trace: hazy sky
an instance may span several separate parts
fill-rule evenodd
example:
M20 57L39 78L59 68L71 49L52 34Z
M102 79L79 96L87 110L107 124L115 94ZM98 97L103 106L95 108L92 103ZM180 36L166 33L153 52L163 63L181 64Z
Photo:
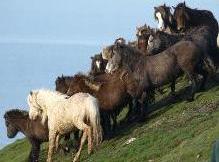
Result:
M156 23L153 17L153 7L165 3L168 5L174 5L182 1L171 0L163 1L165 0L145 0L141 1L131 0L119 0L115 1L109 0L63 0L0 0L0 42L40 42L49 43L53 42L60 43L101 43L111 41L119 36L123 36L129 39L134 38L135 28L138 25L146 23L155 27ZM185 2L189 5L202 9L210 9L219 21L219 1L215 0L189 0Z

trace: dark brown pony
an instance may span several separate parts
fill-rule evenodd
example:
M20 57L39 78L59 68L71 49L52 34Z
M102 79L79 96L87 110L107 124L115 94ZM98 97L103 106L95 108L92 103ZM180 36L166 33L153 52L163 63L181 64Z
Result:
M133 48L129 46L125 45L113 45L109 46L102 51L103 58L108 59L108 63L105 70L109 73L113 73L119 69L130 71L127 79L128 81L130 76L131 80L134 78L136 82L132 88L127 88L132 97L140 99L144 91L146 91L151 88L159 87L170 82L175 82L176 78L183 72L186 74L192 83L191 92L187 98L187 100L191 101L194 99L194 95L197 89L197 82L198 74L202 75L199 70L199 66L202 65L202 52L193 42L189 41L180 41L174 45L163 52L159 54L152 56L145 56L141 53Z
M177 31L176 28L176 22L171 12L171 8L165 4L157 7L154 7L154 16L155 20L157 20L159 24L158 27L159 30L169 33L175 33ZM159 20L158 13L160 13L160 18ZM163 21L161 22L158 21ZM161 19L163 20L160 20Z
M184 34L170 34L160 31L155 32L149 37L148 46L147 51L148 49L148 53L151 53L151 55L157 54L165 50L178 42L182 40L187 40L192 41L201 49L203 54L204 54L206 69L209 73L214 74L216 70L216 66L214 65L218 65L218 57L216 52L215 54L215 50L217 47L216 45L215 47L216 41L213 34L208 26L202 26L200 27L195 27L189 30Z
M112 132L108 132L111 130L110 121L110 117L112 118L113 122L112 130L114 131L115 128L117 123L116 118L116 117L123 108L128 104L129 104L129 111L128 116L130 115L132 106L132 100L131 96L127 93L127 84L126 82L122 80L122 73L121 71L117 71L116 73L112 75L108 74L97 75L91 79L87 76L81 74L75 75L71 81L71 84L67 93L67 95L71 96L72 95L79 92L85 92L90 94L96 97L99 101L100 108L100 112L102 117L102 125L107 137Z
M48 128L41 124L41 119L34 120L34 121L29 119L29 116L27 111L15 109L13 109L8 111L4 114L5 124L7 128L7 136L10 138L14 138L17 134L18 132L22 132L27 138L32 146L30 152L28 161L31 162L38 162L39 154L40 150L40 146L42 142L48 141Z
M91 57L92 63L91 61L91 66L90 75L94 76L105 73L105 69L107 62L107 61L103 59L101 53L99 54L97 54Z
M211 11L205 10L192 9L186 6L185 1L184 3L180 3L175 7L174 14L174 19L176 20L177 30L181 31L185 31L191 28L198 26L204 26L202 25L208 26L211 28L213 33L214 33L215 39L217 39L218 31L218 23Z

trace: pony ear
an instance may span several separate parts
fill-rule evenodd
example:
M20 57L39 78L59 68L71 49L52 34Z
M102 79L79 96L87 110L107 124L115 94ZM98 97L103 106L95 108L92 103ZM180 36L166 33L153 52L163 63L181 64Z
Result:
M64 75L62 73L61 77L64 78Z
M158 7L154 7L154 10L157 11L158 9Z
M95 58L92 56L89 58L93 60Z
M183 3L184 6L186 6L185 0Z
M165 2L163 6L166 7L166 6Z
M31 97L33 94L33 92L31 90L30 93Z

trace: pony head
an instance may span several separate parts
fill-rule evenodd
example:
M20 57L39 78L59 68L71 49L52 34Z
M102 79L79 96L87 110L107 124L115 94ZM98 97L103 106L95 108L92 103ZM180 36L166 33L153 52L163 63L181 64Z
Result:
M150 35L149 40L148 38L147 52L152 55L160 52L160 48L161 49L163 44L162 37L162 33L161 31L158 31L154 32L154 33Z
M158 23L158 29L162 31L166 29L169 24L173 23L173 18L171 13L171 9L168 5L167 7L166 4L156 7L154 7L154 16L156 21L157 19Z
M39 98L38 100L38 95L39 91L31 91L29 95L28 94L28 99L27 99L30 111L29 109L29 118L32 120L36 120L38 116L39 117L42 119L42 123L44 124L47 119L47 114L46 116L45 110L43 110L41 105L38 102Z
M93 75L97 74L104 73L104 70L106 66L107 62L107 60L104 60L101 53L99 54L97 54L91 57L92 62L91 65L91 69L90 74Z
M108 56L110 56L107 64L106 67L105 72L108 73L112 73L119 68L120 65L122 60L121 56L123 51L121 50L123 50L123 46L126 46L122 44L115 44L115 45L107 47L105 50L104 48L102 53Z
M183 31L187 28L188 24L190 21L190 17L187 10L188 10L188 8L185 3L185 2L183 3L179 3L175 8L174 6L175 11L174 12L174 16L173 14L175 21L176 19L177 29L179 31Z

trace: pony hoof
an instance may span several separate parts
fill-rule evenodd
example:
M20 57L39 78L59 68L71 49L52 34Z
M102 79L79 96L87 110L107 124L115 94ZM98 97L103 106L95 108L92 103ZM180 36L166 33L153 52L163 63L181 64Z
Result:
M188 98L187 101L190 102L194 101L194 98Z
M94 152L92 150L88 150L88 155L90 155Z

